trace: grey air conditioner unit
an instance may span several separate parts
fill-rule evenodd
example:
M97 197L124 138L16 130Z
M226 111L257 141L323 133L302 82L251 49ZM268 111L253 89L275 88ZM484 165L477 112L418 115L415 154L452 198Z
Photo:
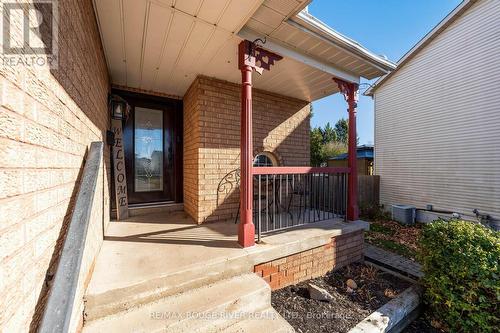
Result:
M407 225L416 223L415 222L416 214L416 209L414 206L406 205L392 205L392 219L403 224L407 224Z

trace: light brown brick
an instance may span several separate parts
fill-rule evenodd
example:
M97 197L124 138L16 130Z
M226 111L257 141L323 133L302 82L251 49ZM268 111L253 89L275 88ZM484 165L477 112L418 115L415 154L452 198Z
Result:
M194 81L184 96L184 206L187 213L198 223L234 218L237 212L239 197L238 188L232 188L219 194L219 200L217 200L217 187L221 179L232 170L239 168L240 100L240 85L202 76ZM254 139L254 154L265 150L273 152L281 165L296 166L309 166L309 122L310 108L307 102L254 89L253 93ZM227 208L228 212L224 214L219 213Z
M0 298L9 303L9 313L5 313L0 324L0 331L13 332L28 331L32 321L35 325L41 314L34 306L45 297L45 273L54 269L48 265L53 258L55 263L62 243L56 242L61 233L61 228L72 212L74 201L73 192L78 185L77 180L87 148L92 141L104 141L104 135L109 126L109 115L107 104L109 85L107 68L91 1L68 0L59 3L59 66L57 70L24 66L3 67L0 76L0 206L0 237L9 237L0 241L0 265L8 270L0 276L2 290L12 291L9 296L2 294ZM98 179L86 250L90 254L82 263L82 274L89 274L89 260L96 254L102 239L102 225L109 222L109 193L103 194L109 190L108 177L103 174L104 164ZM21 38L22 27L13 26L14 38ZM103 158L109 171L109 150L106 146Z

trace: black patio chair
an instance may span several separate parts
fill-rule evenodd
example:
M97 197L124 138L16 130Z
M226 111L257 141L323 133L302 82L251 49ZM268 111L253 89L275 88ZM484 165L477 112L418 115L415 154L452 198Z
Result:
M240 183L240 168L231 171L224 176L221 180L218 185L217 192L217 204L219 204L219 198L222 193L228 193L237 188L239 189ZM234 223L236 224L238 221L241 206L241 202L239 202L238 208ZM253 203L258 202L259 198L259 194L254 189L253 199ZM267 191L260 194L260 200L266 200L268 195ZM266 212L268 213L272 222L272 217L269 207L265 207ZM269 201L268 206L273 203Z
M292 204L294 197L298 197L299 201L299 204L294 206L299 208L299 213L296 221L300 221L302 214L304 208L304 216L305 214L305 210L307 207L307 201L309 198L309 209L313 208L313 199L311 193L314 193L309 189L312 187L311 184L306 184L305 178L301 179L296 179L293 177L289 179L289 185L291 190L287 207L287 212L293 220L293 214L290 209L292 208ZM320 213L318 209L315 209L318 219L320 218ZM303 219L305 220L305 215Z

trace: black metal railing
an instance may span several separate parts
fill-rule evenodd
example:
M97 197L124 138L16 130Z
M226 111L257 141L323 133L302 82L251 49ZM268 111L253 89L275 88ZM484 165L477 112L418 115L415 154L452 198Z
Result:
M96 187L99 169L103 153L103 142L93 142L90 147L84 168L73 212L53 282L50 290L48 299L38 331L43 333L68 332L73 309L85 244L93 204L93 200Z
M315 222L336 218L346 219L347 195L347 182L348 168L334 168L328 167L324 168L302 167L261 167L253 169L254 178L253 191L253 201L254 221L259 242L262 234Z

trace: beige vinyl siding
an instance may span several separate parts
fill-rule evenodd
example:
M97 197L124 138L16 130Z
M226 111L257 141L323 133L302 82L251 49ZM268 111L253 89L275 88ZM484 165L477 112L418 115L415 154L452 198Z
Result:
M381 202L388 207L393 203L411 204L421 208L430 203L437 209L449 210L471 215L474 207L500 220L500 2L496 0L479 0L375 91L375 173L381 176Z

